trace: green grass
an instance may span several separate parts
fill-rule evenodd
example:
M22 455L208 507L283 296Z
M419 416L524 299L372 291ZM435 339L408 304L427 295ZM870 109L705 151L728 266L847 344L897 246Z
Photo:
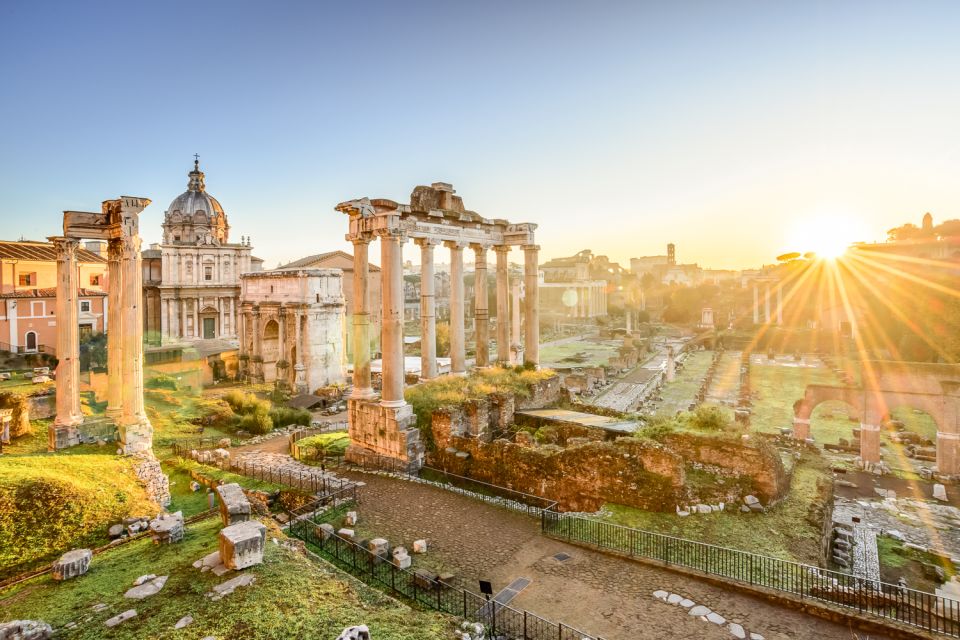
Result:
M686 411L691 403L695 401L697 392L713 358L713 351L693 351L685 358L683 367L676 375L674 380L664 384L661 393L663 400L659 405L657 413L661 415L673 415L679 411Z
M350 443L348 432L339 432L323 433L307 437L300 440L296 443L301 447L316 447L323 450L328 454L343 454Z
M614 504L607 504L603 509L609 513L606 519L616 524L784 559L815 564L819 564L821 531L821 505L829 474L825 462L817 455L808 453L796 466L788 496L763 514L725 512L692 515L681 518L674 513L652 512Z
M171 505L167 508L171 512L182 511L184 516L188 517L206 510L210 507L207 496L208 488L203 486L196 493L190 489L191 477L188 471L166 461L162 465L164 471L168 476L170 483Z
M188 477L192 471L212 480L225 483L236 483L245 489L268 492L280 491L284 487L278 484L253 478L223 470L213 466L203 464L189 459L178 458L167 460L165 464L167 469L182 473ZM189 491L189 480L187 483Z
M622 346L622 341L602 341L594 339L576 340L560 344L541 346L540 353L541 362L546 366L567 367L583 367L600 366L608 364L610 358L618 355L619 346Z
M212 587L236 575L236 571L221 578L192 568L192 562L217 549L217 533L222 525L216 517L189 526L183 543L158 547L147 540L133 542L95 556L88 574L57 585L47 575L0 592L0 607L6 619L41 619L58 628L73 620L79 627L62 631L58 637L73 639L199 639L211 634L219 638L269 639L308 638L334 638L348 625L367 624L376 640L441 640L453 633L450 618L409 608L353 580L330 566L268 541L277 533L268 533L264 564L245 570L256 576L254 585L240 588L217 603L205 597ZM138 576L150 573L170 576L162 592L141 601L125 600L123 594ZM102 622L128 608L135 608L139 616L110 630ZM177 620L189 613L196 622L179 632L172 629ZM104 603L110 608L100 613L92 612L92 605Z
M825 368L787 366L752 363L750 373L751 389L754 397L751 425L754 430L762 432L777 433L781 427L792 427L794 414L793 405L795 401L803 398L807 384L819 384L838 385L839 382L833 372ZM816 418L811 422L813 435L817 437L814 427L818 421Z
M0 575L15 573L52 559L71 548L79 546L98 546L107 542L107 527L130 515L151 515L157 512L157 506L150 501L132 471L131 461L111 454L75 452L70 455L54 454L7 456L0 457Z
M929 553L905 547L903 542L885 535L878 535L877 539L878 557L881 569L881 579L895 585L901 576L907 578L908 587L917 590L933 592L942 584L927 575L924 570L923 564L938 566L942 568L947 581L951 580L957 573L952 562Z

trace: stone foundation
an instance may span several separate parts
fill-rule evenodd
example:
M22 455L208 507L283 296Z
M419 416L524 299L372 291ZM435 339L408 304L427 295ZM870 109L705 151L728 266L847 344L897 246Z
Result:
M349 399L348 406L349 434L351 442L345 454L346 460L359 464L364 464L372 454L394 459L418 468L423 464L424 447L420 440L419 430L415 426L416 420L411 405L404 405L400 407L384 407L377 401L358 399Z
M266 527L260 522L252 520L232 525L221 530L219 536L219 548L221 561L227 568L237 570L260 564L263 560L266 535Z

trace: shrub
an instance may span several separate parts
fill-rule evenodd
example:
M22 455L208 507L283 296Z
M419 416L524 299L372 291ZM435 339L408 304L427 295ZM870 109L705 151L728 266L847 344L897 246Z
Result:
M173 391L178 391L178 384L176 379L167 375L161 374L147 380L144 384L144 387L148 389L165 389Z
M270 411L269 414L275 427L279 428L289 425L300 425L309 426L312 417L310 412L304 409L297 409L285 407L279 407Z
M16 437L32 434L33 430L29 417L29 406L26 397L22 395L14 393L5 392L0 394L0 408L5 409L12 409L10 429L10 437Z
M257 434L265 434L271 431L274 425L269 413L265 412L253 412L243 415L238 423L238 427L250 433Z
M258 412L266 414L270 411L271 405L268 400L262 400L252 393L246 393L236 390L232 390L224 395L223 399L236 414L245 415Z
M705 406L701 405L696 408L694 412L686 416L688 423L693 427L701 430L712 431L721 431L727 428L729 424L726 417L721 409L717 407Z

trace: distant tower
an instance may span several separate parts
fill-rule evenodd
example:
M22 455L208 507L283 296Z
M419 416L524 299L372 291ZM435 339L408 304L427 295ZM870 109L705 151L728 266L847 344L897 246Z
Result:
M924 216L922 220L922 230L925 232L933 232L933 218L931 213L927 212Z
M676 264L675 250L675 246L672 242L667 245L667 264L670 266L675 266Z

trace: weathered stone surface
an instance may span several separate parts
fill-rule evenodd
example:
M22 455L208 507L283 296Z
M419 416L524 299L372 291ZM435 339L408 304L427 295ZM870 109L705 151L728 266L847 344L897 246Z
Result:
M237 482L218 486L216 491L220 499L219 509L222 521L225 527L241 522L250 520L251 516L251 503Z
M145 450L135 455L133 468L136 475L140 481L145 487L149 496L160 506L165 507L170 504L169 478L164 474L159 462L150 450Z
M426 540L421 539L413 541L413 552L419 554L427 552L428 545Z
M401 569L405 569L411 567L412 561L405 547L399 546L393 549L392 556L394 565Z
M671 604L679 604L683 599L683 597L677 594L670 594L667 599L667 602Z
M221 560L225 566L231 569L241 569L260 564L263 560L263 555L266 536L266 527L258 521L251 520L226 527L219 532L219 547Z
M759 499L752 495L748 495L743 498L743 503L749 506L760 503Z
M938 483L933 485L933 495L934 499L944 502L948 501L945 485Z
M688 614L692 616L705 616L712 612L708 607L701 605L697 605L690 608Z
M108 536L112 539L117 538L123 535L125 531L124 525L120 524L116 524L109 527L108 532Z
M654 597L662 601L667 602L669 596L668 592L662 590L658 590L653 593L653 597Z
M681 607L688 608L693 607L696 603L689 599L685 598L681 600L680 600L679 604Z
M358 519L358 515L356 511L350 511L346 513L344 520L344 525L347 527L352 527L356 526Z
M739 640L745 640L747 636L745 631L743 627L739 624L735 623L730 623L727 628L733 636Z
M213 596L220 597L228 595L232 593L238 588L248 586L254 583L255 579L254 575L250 573L245 573L238 576L213 587Z
M107 620L104 624L108 627L114 627L124 622L137 616L137 611L133 609L130 609L119 614Z
M708 621L718 625L723 625L726 623L726 619L719 614L715 612L710 612L706 617Z
M368 627L365 625L359 625L346 628L338 637L337 640L371 640L371 636Z
M69 579L85 574L88 570L93 555L91 549L76 549L63 554L57 561L53 563L51 571L51 577L55 580L61 581Z
M324 541L329 539L331 536L335 535L335 529L332 524L327 523L323 523L318 526L319 534Z
M337 535L342 538L344 538L349 540L353 540L355 536L355 530L346 528L342 528L337 531Z
M151 521L149 527L153 541L158 544L168 544L180 542L183 538L184 532L184 519L181 511L171 514L164 513L159 515Z
M156 594L163 588L168 578L167 576L154 577L141 583L135 581L135 586L127 591L124 595L125 598L132 599L142 599Z
M157 577L155 574L147 574L137 578L134 582L132 586L139 586L147 582L152 580Z
M183 617L174 625L174 629L178 630L186 627L193 623L194 621L193 617L189 615Z
M52 628L46 622L30 620L16 620L0 624L0 640L46 640L53 635Z
M374 538L367 543L367 549L376 556L383 557L387 557L389 550L389 543L386 539L380 538Z

